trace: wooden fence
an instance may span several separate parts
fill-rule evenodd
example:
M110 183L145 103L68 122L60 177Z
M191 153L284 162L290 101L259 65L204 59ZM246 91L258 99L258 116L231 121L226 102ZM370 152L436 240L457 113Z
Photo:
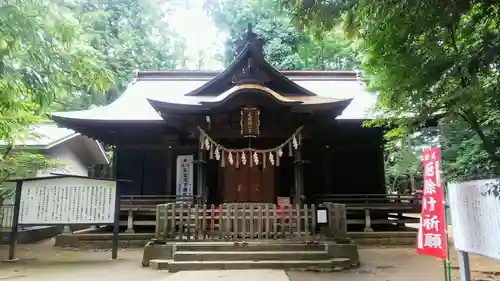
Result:
M14 206L9 204L5 204L0 207L0 228L10 228L12 227L13 217L13 212Z
M286 239L290 238L299 239L312 239L320 234L316 224L316 205L297 205L278 208L273 204L223 204L218 206L212 205L191 205L170 203L158 205L156 211L156 226L155 237L160 240L218 240L241 239L275 239L279 238ZM332 204L326 207L330 223L320 231L323 233L327 233L335 238L343 239L347 236L346 215L346 209L344 204Z

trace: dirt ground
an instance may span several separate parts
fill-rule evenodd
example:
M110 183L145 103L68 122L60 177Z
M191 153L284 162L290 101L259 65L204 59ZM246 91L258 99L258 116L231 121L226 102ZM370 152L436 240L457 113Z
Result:
M81 251L69 249L59 249L53 247L53 239L34 245L22 245L18 248L17 255L20 261L13 263L0 263L0 280L33 281L116 281L130 280L151 281L164 280L169 274L165 272L159 272L139 266L142 256L142 249L129 249L120 251L118 260L114 261L110 260L111 253L107 251ZM290 271L288 275L291 281L321 281L325 280L350 281L405 281L444 280L444 274L442 262L429 257L416 256L414 248L382 248L360 248L362 266L358 269L344 272L324 273ZM474 281L481 281L500 280L500 262L484 257L474 255L470 257ZM452 255L453 280L459 280L456 265L455 255ZM0 245L0 260L7 259L7 247Z

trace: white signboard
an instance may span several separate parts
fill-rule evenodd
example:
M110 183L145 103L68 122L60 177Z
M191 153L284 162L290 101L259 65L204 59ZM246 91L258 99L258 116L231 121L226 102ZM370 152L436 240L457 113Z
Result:
M500 184L499 180L479 180L459 183L452 183L448 185L448 196L451 214L452 222L453 237L456 249L461 251L475 253L487 256L496 259L500 259L500 198L496 196L491 192L494 187Z
M317 223L322 224L324 224L328 222L327 215L327 210L322 209L318 209L317 211L316 209Z
M181 155L177 157L177 174L176 191L176 195L181 197L187 199L193 195L193 165L194 155Z
M111 181L71 177L65 177L63 178L43 179L23 182L21 195L19 217L19 224L105 224L114 222L115 205L116 195L116 181Z

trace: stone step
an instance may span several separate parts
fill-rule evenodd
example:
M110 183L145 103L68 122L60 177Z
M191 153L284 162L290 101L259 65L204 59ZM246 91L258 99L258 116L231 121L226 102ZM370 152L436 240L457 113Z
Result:
M259 242L241 243L229 242L215 242L211 243L203 242L176 243L174 252L179 251L186 252L184 251L201 252L231 252L242 251L246 252L251 251L265 252L276 251L282 252L289 251L325 251L326 249L324 244L287 243L281 243L273 240L269 242Z
M339 259L321 260L289 260L271 261L267 260L263 261L250 261L246 260L238 261L168 261L160 262L156 261L151 264L152 268L159 270L167 270L170 272L174 272L192 270L231 270L254 269L286 269L309 270L334 271L338 271L350 268L351 267L351 263L350 259L344 258L337 258Z
M168 270L168 265L173 262L173 260L159 259L154 259L149 261L149 267L150 267L155 270Z
M193 251L175 251L173 257L175 261L219 261L223 260L236 261L248 260L246 261L277 260L324 260L328 259L327 252L323 251L229 251L225 252L215 251L203 251L199 252Z

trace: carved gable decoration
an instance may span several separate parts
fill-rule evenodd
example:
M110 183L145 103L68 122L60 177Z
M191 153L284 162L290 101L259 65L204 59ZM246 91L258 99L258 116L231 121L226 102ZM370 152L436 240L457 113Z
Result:
M270 81L268 75L262 70L262 66L260 64L264 61L263 56L263 50L264 40L252 31L252 26L253 25L249 24L247 33L245 34L243 38L235 42L236 48L235 55L238 56L242 52L244 48L248 46L251 53L246 60L246 65L241 69L239 73L233 76L232 83L237 85L248 84L256 84L263 85Z
M248 28L246 33L244 34L242 38L234 42L234 55L235 57L239 55L247 45L251 45L251 46L254 52L255 50L255 55L263 57L263 47L265 43L264 39L260 37L255 33L253 32L252 28L252 24L248 24Z
M257 137L260 133L260 111L258 108L254 107L245 107L240 110L241 116L240 122L241 130L241 135L245 137Z
M249 57L247 61L247 65L243 68L241 70L238 74L233 77L232 83L236 85L249 84L254 84L263 85L270 81L269 77L265 72L261 70L254 58Z

